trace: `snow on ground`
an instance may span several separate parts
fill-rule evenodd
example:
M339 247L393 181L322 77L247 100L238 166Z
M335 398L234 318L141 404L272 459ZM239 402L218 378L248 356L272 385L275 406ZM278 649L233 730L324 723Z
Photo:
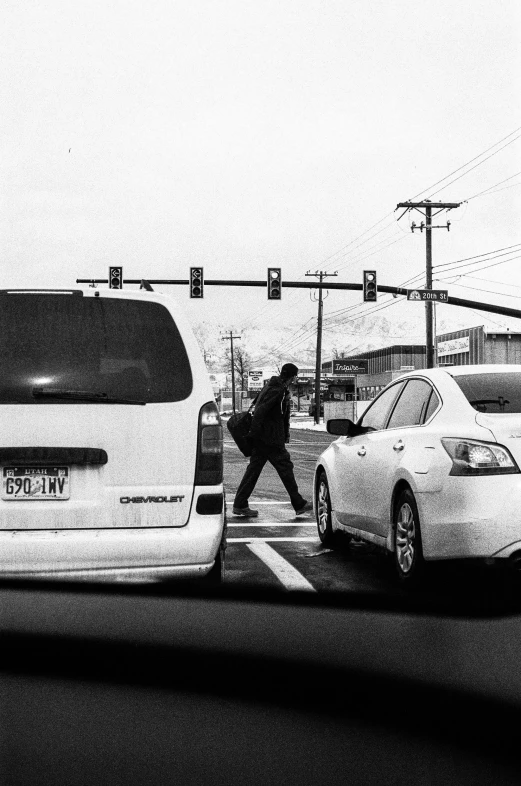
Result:
M296 429L326 432L326 425L322 420L319 424L315 424L312 418L307 418L299 417L295 418L293 416L290 420L290 429Z
M315 424L312 417L308 416L297 415L295 416L291 416L290 421L290 429L317 431L326 432L326 423L322 420L319 424ZM222 420L225 424L229 418L229 413L223 414L220 415Z

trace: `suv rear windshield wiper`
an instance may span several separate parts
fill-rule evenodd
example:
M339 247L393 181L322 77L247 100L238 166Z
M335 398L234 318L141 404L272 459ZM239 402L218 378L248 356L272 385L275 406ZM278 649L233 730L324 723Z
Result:
M49 388L33 388L32 394L36 398L51 398L68 399L78 401L84 401L98 403L145 405L145 401L133 399L114 397L102 392L95 392L72 390Z

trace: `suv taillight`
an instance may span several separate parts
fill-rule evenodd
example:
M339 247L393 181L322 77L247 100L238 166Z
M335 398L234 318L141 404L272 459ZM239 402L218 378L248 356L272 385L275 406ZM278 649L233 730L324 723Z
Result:
M199 415L197 453L195 480L195 485L217 485L221 483L223 478L223 432L219 413L215 402L207 402L201 409Z

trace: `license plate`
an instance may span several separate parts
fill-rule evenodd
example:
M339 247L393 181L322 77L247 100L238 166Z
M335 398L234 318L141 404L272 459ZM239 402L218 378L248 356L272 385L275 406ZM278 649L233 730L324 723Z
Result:
M2 500L45 500L70 499L70 478L69 467L4 467L2 477Z

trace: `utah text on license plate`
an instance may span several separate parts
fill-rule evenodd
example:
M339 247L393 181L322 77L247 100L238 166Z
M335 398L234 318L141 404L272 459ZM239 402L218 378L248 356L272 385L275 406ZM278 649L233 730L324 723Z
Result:
M2 478L2 500L24 500L69 499L70 495L69 483L70 479L69 467L4 467Z

